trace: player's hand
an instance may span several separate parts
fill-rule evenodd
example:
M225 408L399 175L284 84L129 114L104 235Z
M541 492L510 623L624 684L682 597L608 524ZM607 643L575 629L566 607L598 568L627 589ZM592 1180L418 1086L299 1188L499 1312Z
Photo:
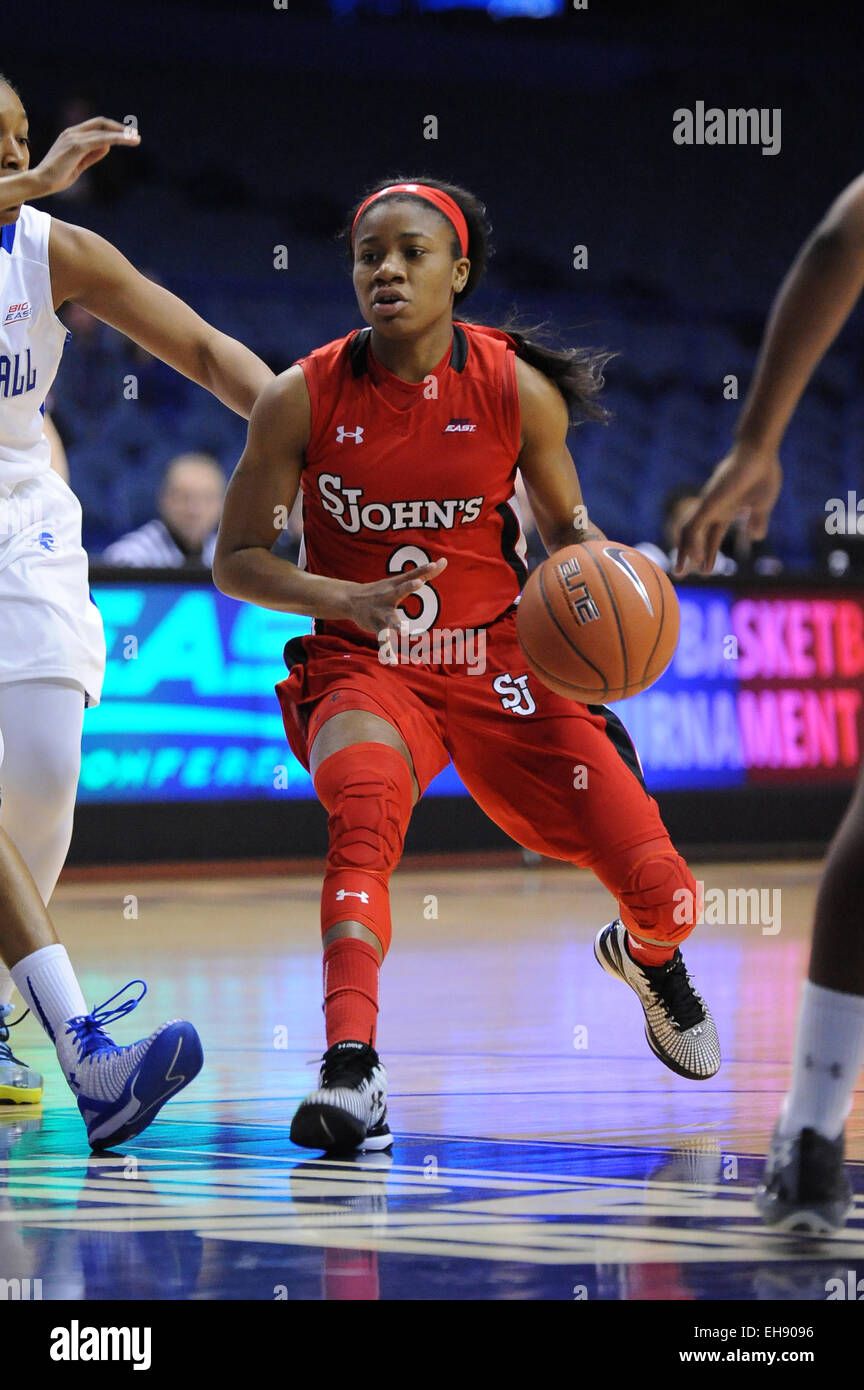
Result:
M777 453L772 450L761 450L739 443L717 466L702 491L700 504L682 531L673 572L679 578L692 569L711 574L722 539L730 524L738 518L743 518L750 539L763 539L782 484L782 469Z
M41 161L31 172L39 185L39 195L43 196L61 191L71 186L86 169L103 158L113 145L134 146L140 145L140 134L131 127L103 117L95 117L66 129L62 132Z
M354 586L348 616L357 626L378 636L386 630L390 636L390 641L397 641L401 626L408 621L406 613L398 608L399 603L439 575L446 566L447 562L443 557L435 561L410 569L402 573L374 583Z

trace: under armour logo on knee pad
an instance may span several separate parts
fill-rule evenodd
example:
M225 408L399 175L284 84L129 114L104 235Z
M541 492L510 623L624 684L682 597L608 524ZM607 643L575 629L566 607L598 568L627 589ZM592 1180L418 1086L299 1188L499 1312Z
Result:
M338 901L343 901L346 897L351 896L358 898L364 903L368 904L370 899L368 893L364 891L356 891L343 889L339 889L335 896Z

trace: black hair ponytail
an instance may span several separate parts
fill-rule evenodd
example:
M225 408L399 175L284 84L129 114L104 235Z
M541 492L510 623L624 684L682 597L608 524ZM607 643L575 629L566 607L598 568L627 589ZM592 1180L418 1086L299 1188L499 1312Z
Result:
M615 356L613 352L582 347L559 348L542 339L549 337L548 331L544 325L537 325L517 327L512 317L501 326L502 331L507 332L516 344L517 355L549 377L558 387L567 404L571 425L591 420L604 423L610 419L610 413L598 399L604 385L603 369L608 361Z

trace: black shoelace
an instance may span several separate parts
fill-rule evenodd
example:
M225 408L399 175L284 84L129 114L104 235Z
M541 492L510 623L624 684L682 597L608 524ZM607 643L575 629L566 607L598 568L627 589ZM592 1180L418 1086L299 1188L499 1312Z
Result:
M703 1022L705 1018L705 1012L699 997L694 991L681 954L677 953L671 962L659 967L648 968L647 973L655 991L664 1004L679 1028L685 1031Z
M330 1053L324 1057L324 1072L323 1083L331 1088L341 1084L357 1085L360 1080L368 1079L374 1064L370 1050L348 1049Z

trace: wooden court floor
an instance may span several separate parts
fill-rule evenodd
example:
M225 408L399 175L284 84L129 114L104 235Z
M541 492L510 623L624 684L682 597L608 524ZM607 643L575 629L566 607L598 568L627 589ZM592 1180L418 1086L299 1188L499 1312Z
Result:
M567 1278L590 1297L819 1297L836 1254L864 1261L864 1207L840 1238L819 1252L763 1231L752 1209L752 1190L787 1080L799 986L804 975L817 863L693 864L718 912L758 919L699 925L683 954L716 1019L725 1061L717 1078L691 1083L664 1069L647 1048L636 996L601 971L592 957L592 936L614 913L614 902L589 874L552 866L478 869L414 868L397 872L393 886L394 942L383 972L378 1047L389 1074L393 1154L337 1163L292 1147L287 1130L296 1101L312 1086L323 1045L316 876L118 880L60 885L52 911L93 1004L136 977L150 984L144 1003L114 1029L119 1042L143 1035L166 1017L188 1016L203 1035L205 1070L148 1132L115 1157L91 1157L73 1103L37 1030L27 1021L16 1031L16 1051L46 1073L46 1098L37 1112L0 1116L0 1231L0 1279L17 1262L78 1270L61 1286L98 1299L119 1281L129 1297L481 1297L573 1297ZM176 1280L161 1293L147 1292L151 1261L124 1251L119 1274L108 1276L118 1239L134 1232L138 1242L174 1240L185 1253L164 1257ZM853 1171L864 1161L864 1106L859 1092L847 1132ZM753 889L747 911L733 893ZM92 1252L113 1239L113 1256Z

